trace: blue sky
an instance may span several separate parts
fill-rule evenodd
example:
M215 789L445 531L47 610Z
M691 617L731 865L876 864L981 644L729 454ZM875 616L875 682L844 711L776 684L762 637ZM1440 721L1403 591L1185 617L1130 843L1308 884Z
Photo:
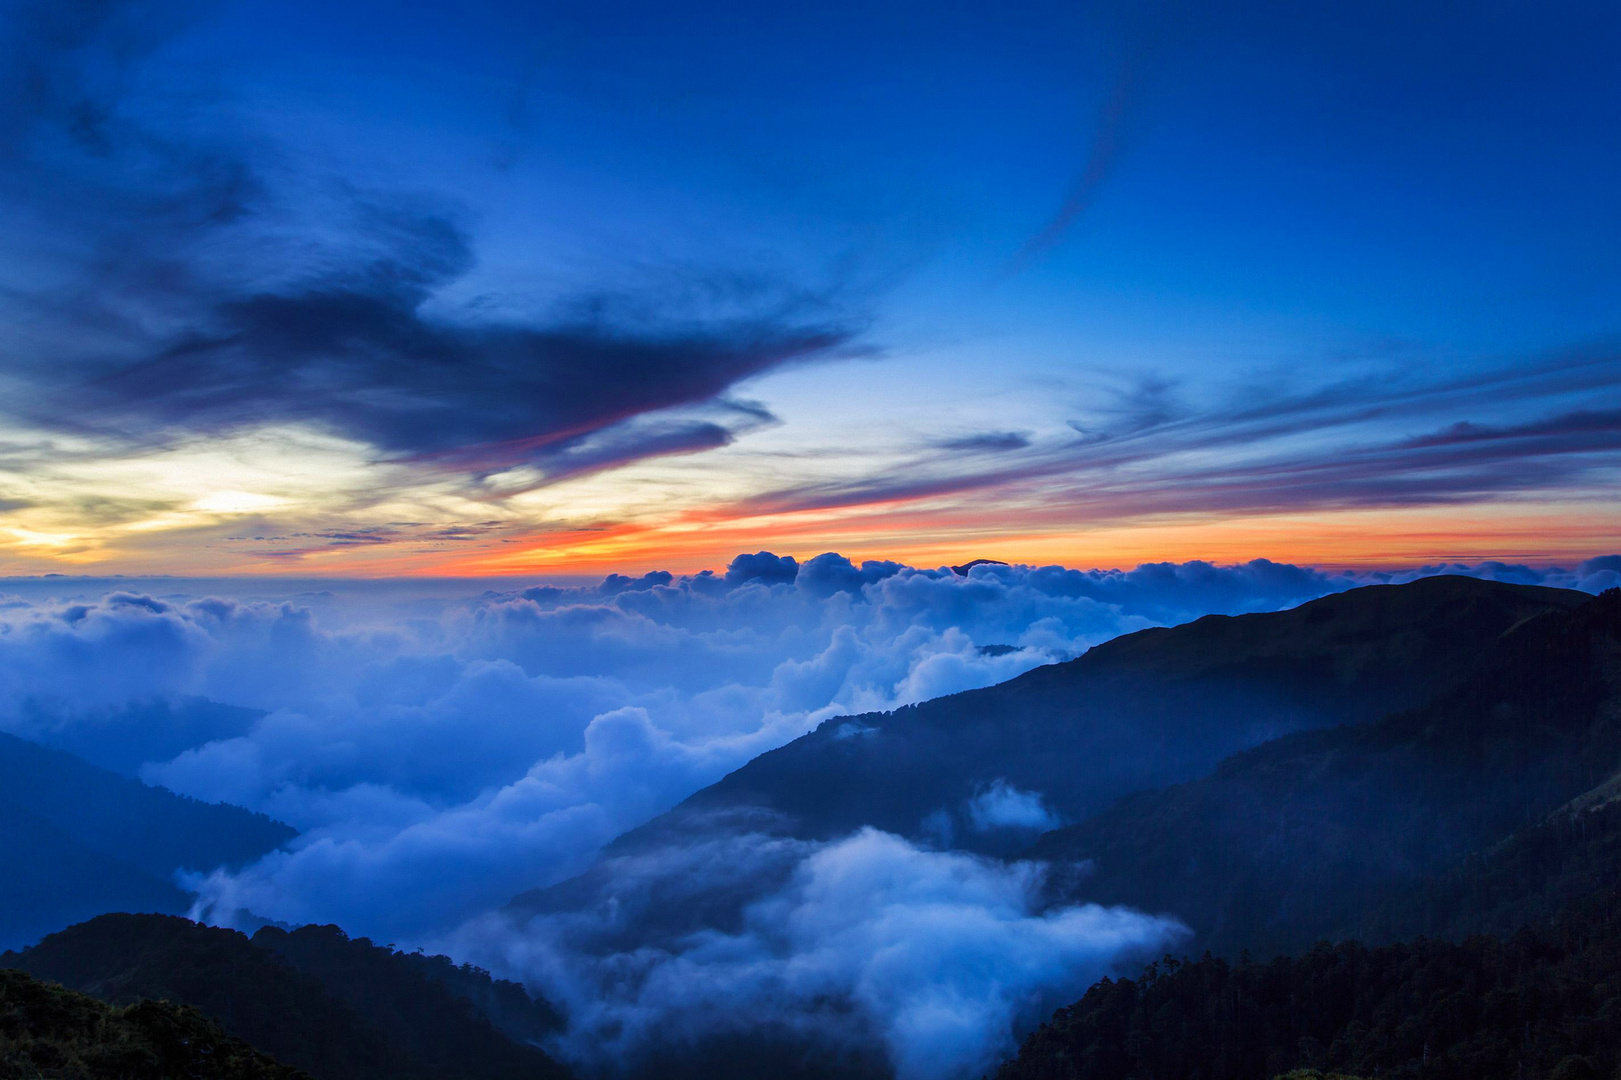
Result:
M0 545L9 572L68 568L349 573L554 571L612 565L706 566L745 545L926 557L976 545L1035 560L1269 555L1339 563L1501 555L1548 560L1596 553L1618 523L1604 505L1618 465L1621 105L1621 14L1611 5L964 5L868 4L794 10L730 4L9 4L5 22L13 78L0 212L16 240L0 261L0 316L18 330L8 354ZM1243 416L1256 409L1317 419L1259 433ZM1459 432L1472 433L1469 460L1434 450Z

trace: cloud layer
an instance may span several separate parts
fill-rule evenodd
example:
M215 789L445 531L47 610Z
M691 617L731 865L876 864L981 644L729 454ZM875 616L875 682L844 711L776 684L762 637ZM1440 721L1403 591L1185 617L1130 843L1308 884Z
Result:
M1175 943L1186 931L1172 920L1091 905L1038 910L1042 867L920 849L897 837L868 829L826 845L730 833L615 861L604 867L602 891L569 898L570 910L532 913L523 906L473 922L456 936L460 951L525 976L567 1008L571 1026L556 1048L585 1069L610 1075L640 1065L661 1051L701 1055L732 1039L769 1041L858 1062L877 1049L901 1080L978 1076L1015 1045L1015 1033L1119 964ZM698 924L678 917L699 906L706 917Z
M324 621L305 603L116 592L75 600L13 600L0 614L0 721L7 730L100 755L103 763L198 797L239 803L283 818L306 832L295 848L235 875L216 875L199 884L221 911L244 908L282 920L334 919L359 932L399 939L433 933L515 893L578 873L600 846L738 766L835 715L885 709L1004 680L1124 632L1213 613L1275 609L1368 581L1447 571L1597 589L1620 580L1613 556L1564 572L1491 564L1355 577L1260 561L1240 566L1157 564L1122 572L980 565L966 575L823 555L802 562L764 553L739 556L723 574L611 576L594 586L543 586L455 599L413 600L401 584L405 616L341 619L326 598ZM1027 792L986 790L979 817L987 828L1039 821L1044 810Z
M289 848L233 873L200 866L183 883L201 894L197 913L227 924L257 918L336 923L387 942L438 944L501 966L576 1008L568 1052L589 1059L594 1045L656 1055L641 1034L669 1029L701 1043L740 1035L700 1021L757 1002L777 1036L890 1059L908 1075L935 1075L950 1061L988 1061L1031 1008L1106 969L1114 957L1170 939L1172 927L1141 915L1086 909L1041 912L1028 900L1040 868L1002 866L868 832L820 846L733 832L617 865L612 904L575 884L575 903L492 916L516 894L565 882L589 868L603 845L749 760L840 714L879 710L1005 680L1122 633L1208 614L1273 610L1358 585L1446 572L1598 590L1621 583L1621 555L1594 559L1568 571L1495 564L1427 567L1398 574L1334 574L1283 564L1153 564L1126 571L979 564L963 573L822 555L802 561L762 551L737 557L723 573L612 575L594 585L548 585L491 593L398 583L277 599L265 582L220 583L211 596L129 589L81 596L72 578L16 582L0 607L0 729L76 750L106 765L203 799L232 801L282 818L303 831ZM1056 823L1040 795L999 782L980 790L965 809L964 828L1032 833ZM661 925L656 910L690 911L695 922ZM668 898L684 888L711 898L689 908ZM950 823L930 834L937 849L951 848Z

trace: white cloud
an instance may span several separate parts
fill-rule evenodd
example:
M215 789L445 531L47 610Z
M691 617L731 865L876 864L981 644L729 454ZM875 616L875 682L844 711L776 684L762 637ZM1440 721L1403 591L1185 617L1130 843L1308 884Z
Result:
M1062 823L1048 807L1039 793L1022 790L1010 784L1004 779L999 779L969 800L967 808L969 822L976 831L984 832L1002 829L1017 829L1043 831L1056 828Z
M721 835L614 861L601 889L562 912L492 914L468 925L454 938L457 949L528 980L569 1011L571 1028L554 1049L589 1068L611 1072L666 1044L694 1045L741 1031L770 1031L820 1045L858 1049L862 1040L876 1041L902 1080L977 1076L1014 1046L1016 1032L1118 965L1177 942L1186 931L1173 920L1089 904L1042 911L1036 903L1043 867L920 849L897 837L868 829L836 842L816 844L757 835ZM730 896L732 910L717 914L731 929L686 925L663 910L700 896L711 906Z
M1226 568L1200 563L1099 571L979 565L970 575L821 556L799 564L762 553L741 558L723 575L612 577L601 583L450 596L443 584L335 586L325 592L278 597L264 580L210 585L213 596L185 596L183 581L75 598L72 579L10 585L21 596L0 606L0 729L66 745L133 748L113 764L196 797L231 800L278 816L305 831L291 850L234 873L197 879L217 911L244 906L270 918L338 920L356 932L402 941L438 933L519 890L555 882L588 865L601 845L753 758L840 714L879 710L1004 680L1126 631L1206 614L1270 609L1394 575L1336 575L1264 562ZM1615 581L1621 561L1607 557L1565 573L1499 565L1425 568L1597 589ZM193 698L264 711L261 717L210 714L157 740L152 704ZM981 823L1034 823L1044 811L1036 796L1011 790L982 793Z

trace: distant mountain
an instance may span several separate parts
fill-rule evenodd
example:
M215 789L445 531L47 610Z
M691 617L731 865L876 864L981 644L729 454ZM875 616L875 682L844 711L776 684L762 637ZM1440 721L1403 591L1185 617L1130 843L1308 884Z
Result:
M160 699L128 703L96 715L78 715L67 721L32 703L23 705L26 724L33 740L63 751L106 769L134 778L145 763L166 761L203 743L246 735L265 713L261 710L228 705L201 698L184 698L176 700Z
M0 955L0 968L13 967L122 1006L146 999L164 999L194 1007L232 1035L321 1080L562 1080L568 1072L539 1049L503 1034L477 1002L504 1000L504 1021L543 1034L559 1021L547 1004L530 1002L521 988L443 959L401 954L361 939L351 940L334 927L306 927L290 932L266 927L252 937L170 916L119 914L100 917L49 936L31 949ZM527 1010L512 999L521 994Z
M0 733L0 948L28 944L50 930L108 911L126 910L179 913L188 909L190 898L172 882L178 869L206 870L250 861L292 840L296 831L261 814L230 805L204 803L115 774L68 754Z
M966 577L974 567L982 565L1007 566L1006 561L988 558L974 558L962 564L949 566L953 573L959 576Z
M1513 928L1514 918L1487 920L1483 897L1452 901L1454 915L1398 909L1394 900L1421 892L1441 900L1433 880L1592 791L1589 802L1601 802L1615 789L1614 772L1621 763L1621 592L1613 591L1573 609L1551 610L1526 618L1481 651L1469 681L1425 705L1368 724L1297 734L1235 756L1206 777L1165 790L1137 794L1081 824L1047 834L1026 853L1032 857L1089 866L1072 891L1086 899L1174 913L1194 928L1196 947L1231 954L1243 948L1263 955L1303 947L1320 938L1361 937L1389 940L1408 934Z
M171 1080L182 1076L194 1080L309 1080L303 1072L281 1065L242 1041L230 1036L195 1010L165 1002L144 1001L124 1008L114 1008L94 998L35 980L22 972L0 970L0 1075L19 1078L51 1078L55 1080Z
M190 906L190 896L174 885L118 859L90 849L47 820L0 799L0 945L11 947L27 944L69 921L112 910L183 912Z
M619 852L714 826L718 817L816 839L841 835L864 825L988 853L1011 854L1034 837L1028 823L1085 820L1126 794L1201 777L1225 757L1285 734L1364 722L1423 703L1473 678L1499 637L1528 618L1578 607L1590 598L1576 592L1441 575L1398 586L1378 586L1349 591L1277 613L1206 617L1183 626L1142 631L1099 645L1074 661L1039 668L1006 683L884 713L829 719L814 732L752 761L614 845ZM974 800L994 791L1007 792L1046 814L975 815Z

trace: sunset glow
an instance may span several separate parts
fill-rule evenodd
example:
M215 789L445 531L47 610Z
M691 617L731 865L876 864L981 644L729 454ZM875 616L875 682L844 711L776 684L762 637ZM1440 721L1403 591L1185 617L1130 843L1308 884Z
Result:
M1401 34L1339 32L1303 19L1258 36L1243 17L1190 12L1162 24L1100 12L912 17L904 8L768 24L646 11L627 23L584 14L557 22L504 4L418 12L390 46L372 39L367 18L294 5L265 20L251 4L145 24L132 8L39 24L12 44L31 90L8 105L6 320L0 423L0 574L495 575L718 568L739 551L823 552L940 565L980 556L1071 565L1264 558L1351 568L1491 559L1561 564L1613 550L1621 533L1621 268L1613 82L1603 51L1523 17L1458 27L1415 15ZM815 74L783 81L778 68L817 55Z

